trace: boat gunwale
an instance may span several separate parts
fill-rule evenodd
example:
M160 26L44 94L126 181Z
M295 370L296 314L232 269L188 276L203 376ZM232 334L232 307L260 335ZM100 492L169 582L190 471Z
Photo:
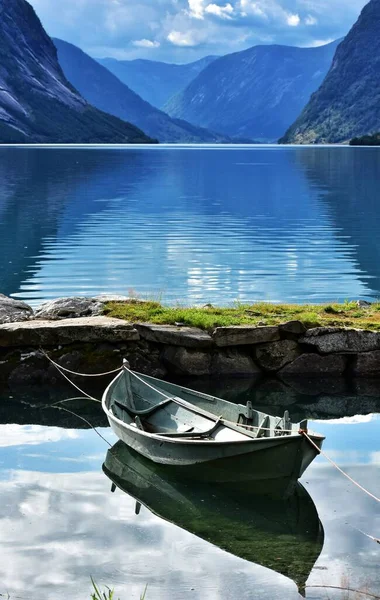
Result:
M292 433L286 436L276 436L256 438L248 437L244 440L226 440L222 441L212 440L208 440L172 438L158 434L147 432L131 425L123 421L114 415L108 406L109 393L118 380L125 376L124 369L107 387L103 393L102 402L102 407L108 418L114 421L118 426L142 437L158 441L172 444L208 446L219 447L246 445L257 443L264 444L275 441L285 443L291 440L293 444L295 440L299 441L305 437L301 433L297 432ZM310 432L309 437L313 440L324 440L325 436ZM224 426L228 428L228 425L222 422ZM205 393L204 396L212 398ZM241 432L245 436L243 428ZM277 445L283 445L280 443Z

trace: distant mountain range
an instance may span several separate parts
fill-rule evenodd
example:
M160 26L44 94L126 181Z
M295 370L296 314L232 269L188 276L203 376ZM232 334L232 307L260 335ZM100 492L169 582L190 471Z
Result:
M371 0L346 38L320 47L306 48L273 45L259 46L221 57L209 56L184 66L146 60L120 61L108 58L95 60L73 45L57 39L53 42L44 30L32 7L24 0L0 0L0 143L146 143L155 141L177 143L222 143L234 141L250 141L296 143L336 143L373 133L380 130L380 0Z
M218 57L216 56L207 56L195 62L180 65L142 59L121 61L111 58L97 59L99 63L105 67L130 88L155 107L162 108L171 97L183 89L206 67Z
M39 142L64 143L81 142L86 143L103 142L130 143L152 141L137 127L100 111L88 104L66 79L58 63L56 48L44 30L32 7L24 0L0 0L0 143L34 143Z
M65 75L70 82L88 102L103 111L135 124L153 138L157 139L161 142L201 143L205 142L214 143L230 141L228 137L211 132L182 120L174 119L145 101L108 70L77 47L64 41L54 38L53 40L57 49L59 61Z
M380 131L380 0L372 0L364 8L358 20L337 50L330 70L320 89L314 94L302 113L286 134L281 141L287 143L329 143L345 142L354 137Z
M300 113L314 91L318 89L330 67L338 42L315 48L300 48L274 45L258 46L219 58L206 67L186 88L171 99L164 108L172 117L183 118L200 126L215 129L227 135L254 139L264 141L276 141L281 136Z

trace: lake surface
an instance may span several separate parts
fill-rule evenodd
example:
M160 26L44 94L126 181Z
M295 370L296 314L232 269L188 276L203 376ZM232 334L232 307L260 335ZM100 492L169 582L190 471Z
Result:
M0 396L0 594L20 600L83 600L90 597L90 575L100 584L113 586L121 600L137 600L148 583L147 600L237 600L295 600L300 598L295 580L306 582L306 596L309 600L348 599L341 592L311 586L345 586L380 593L379 546L364 534L380 537L380 513L378 504L352 485L321 457L314 461L301 480L311 504L305 511L302 502L296 511L264 507L252 499L252 510L247 503L250 499L249 490L230 490L227 496L214 487L187 486L162 480L143 466L140 479L132 469L124 484L133 495L118 490L110 493L111 481L101 469L110 447L91 430L77 429L84 424L71 414L44 407L46 396L29 391L17 394L5 390ZM376 495L380 495L380 448L378 435L380 414L361 414L354 417L312 422L310 427L326 435L325 451L354 478ZM99 427L99 432L113 445L116 441L97 405L85 403L83 410L77 405L65 404ZM136 490L141 500L149 501L154 512L143 506L139 515L134 514ZM315 405L304 409L304 416L316 415ZM62 398L50 391L49 402ZM323 528L317 540L318 515ZM302 527L295 535L297 518ZM341 397L340 406L351 401Z
M160 298L165 302L228 304L235 301L316 302L363 298L371 300L380 298L380 149L337 147L163 147L91 148L0 148L0 155L0 292L17 296L35 305L59 296L107 293L130 294Z

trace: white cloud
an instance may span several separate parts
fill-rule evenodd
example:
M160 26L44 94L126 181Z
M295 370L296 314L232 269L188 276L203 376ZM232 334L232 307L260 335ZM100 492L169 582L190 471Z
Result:
M173 45L178 46L191 47L197 45L197 43L192 36L191 32L183 33L176 31L172 31L167 35L167 40L173 44Z
M250 14L256 16L262 17L266 17L267 16L263 9L257 2L253 2L250 0L240 0L240 4L239 7L241 12L240 13L242 17L246 17Z
M54 442L59 442L63 440L77 439L79 437L77 432L74 430L66 430L58 428L48 427L50 428L34 425L28 426L12 424L9 424L4 426L0 426L0 447L21 446L31 445L31 446Z
M132 44L137 47L148 48L156 48L160 47L160 42L146 39L142 39L140 40L136 40L132 41Z
M318 20L314 17L312 15L308 15L305 20L305 24L308 26L312 26L317 24L318 22Z
M192 17L196 19L203 20L204 16L204 1L202 0L188 0L189 9L189 13L188 14Z
M188 62L209 54L224 54L238 51L257 44L272 43L300 46L319 45L321 40L336 39L345 35L353 24L367 0L286 0L138 0L134 3L129 0L61 0L59 12L53 0L29 0L36 10L49 34L75 44L93 56L99 57L110 56L121 59L151 58L173 62Z
M214 15L224 19L232 19L231 15L233 14L234 10L231 4L229 3L224 6L220 6L215 4L210 4L206 6L205 11L206 13Z
M299 15L297 14L289 14L287 17L287 24L292 27L296 27L300 24L301 20Z

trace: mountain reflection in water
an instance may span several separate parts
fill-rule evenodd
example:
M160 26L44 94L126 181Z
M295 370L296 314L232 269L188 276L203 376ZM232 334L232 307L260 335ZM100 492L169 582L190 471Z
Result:
M313 501L303 486L298 483L292 496L284 500L255 496L255 485L249 481L242 489L232 486L180 481L175 475L176 471L167 466L158 465L144 458L119 441L108 451L103 468L104 472L116 486L143 504L156 515L184 529L238 557L265 567L292 579L298 586L300 593L304 593L307 579L322 550L324 538L323 528Z

